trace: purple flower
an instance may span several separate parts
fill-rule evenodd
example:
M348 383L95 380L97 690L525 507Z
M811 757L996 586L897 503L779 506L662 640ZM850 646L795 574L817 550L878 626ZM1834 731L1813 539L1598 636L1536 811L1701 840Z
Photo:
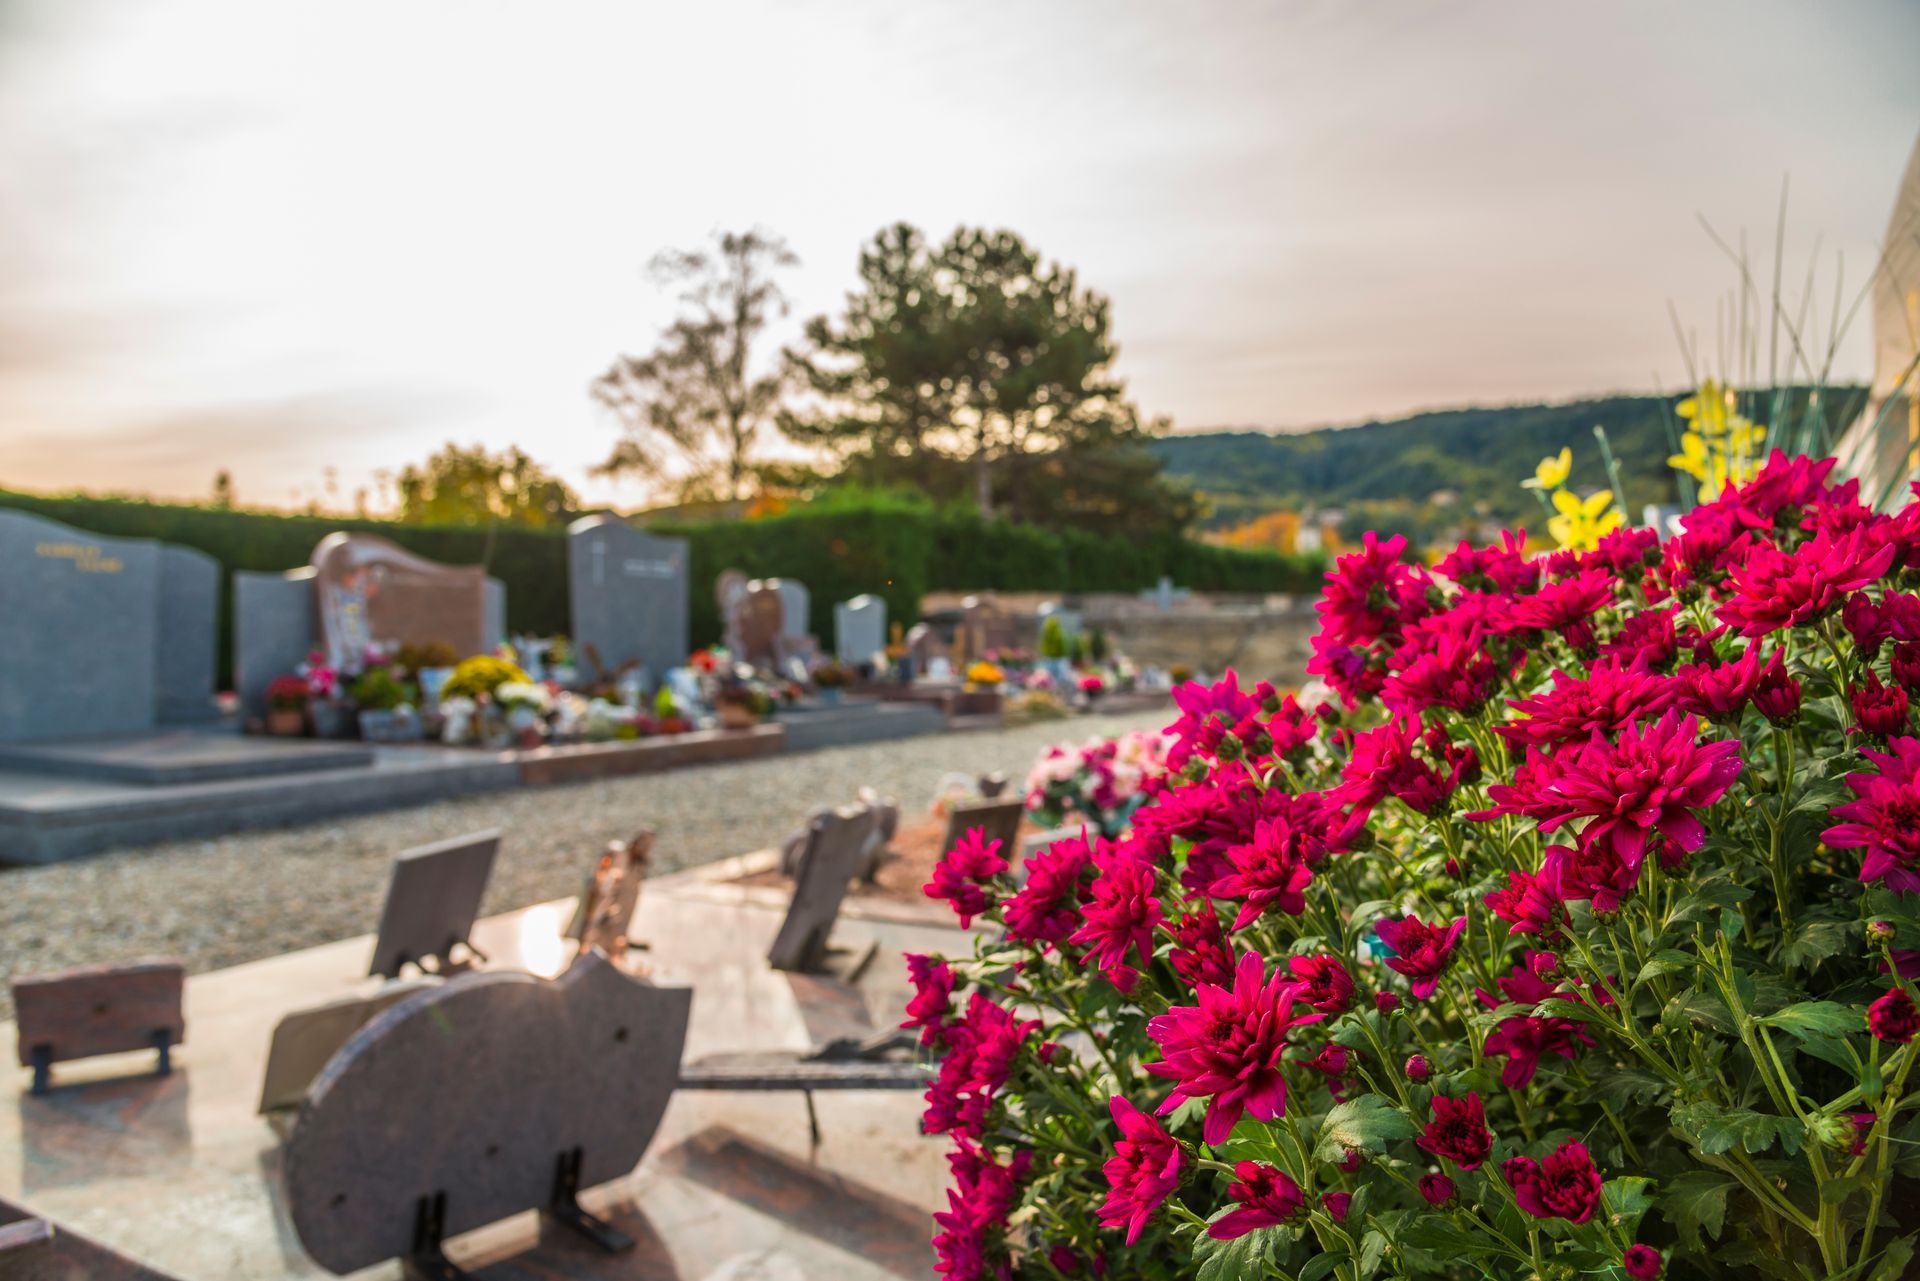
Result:
M1386 960L1386 966L1411 979L1412 996L1424 1000L1431 996L1452 958L1453 950L1467 923L1463 915L1445 927L1427 925L1411 915L1397 921L1381 920L1374 925L1375 935L1395 954Z

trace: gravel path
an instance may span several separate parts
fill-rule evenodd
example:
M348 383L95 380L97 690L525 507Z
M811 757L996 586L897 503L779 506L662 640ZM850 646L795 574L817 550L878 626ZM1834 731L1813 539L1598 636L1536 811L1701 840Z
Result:
M862 784L898 798L908 816L929 802L943 774L1003 770L1018 781L1043 744L1165 724L1167 711L1081 718L1000 731L931 736L681 770L665 774L496 793L286 829L163 843L44 867L0 869L0 967L8 976L152 954L180 956L192 972L217 969L373 931L393 855L405 848L479 829L499 827L504 837L483 910L489 915L578 892L590 858L609 840L649 825L656 830L655 871L669 872L775 844L815 805L850 800ZM10 998L0 991L0 1019L11 1018Z

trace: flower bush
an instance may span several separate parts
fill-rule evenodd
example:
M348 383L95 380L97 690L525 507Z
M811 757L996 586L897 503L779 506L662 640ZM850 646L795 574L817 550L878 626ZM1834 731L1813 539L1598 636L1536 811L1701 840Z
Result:
M460 662L442 688L442 698L459 698L478 699L491 696L498 687L509 683L526 684L531 680L528 674L511 661L488 655L481 655L468 658Z
M1920 1116L1907 1089L1920 1031L1920 750L1911 703L1920 686L1920 501L1890 515L1870 511L1820 463L1780 456L1686 516L1674 538L1616 528L1588 549L1527 558L1522 537L1456 550L1430 568L1373 535L1329 572L1310 672L1326 683L1324 700L1221 682L1181 687L1165 775L1121 832L1055 842L1013 875L1004 852L969 836L927 890L986 923L967 958L912 957L909 1024L938 1059L923 1125L951 1140L952 1189L935 1225L939 1271L949 1277L1714 1277L1901 1277L1918 1227L1894 1177L1920 1177ZM1037 785L1071 777L1065 756L1042 759Z
M1166 775L1172 739L1160 734L1133 731L1117 738L1095 737L1082 744L1057 744L1043 750L1030 770L1026 784L1025 807L1031 819L1044 828L1059 827L1075 815L1093 825L1101 835L1112 837L1123 831L1134 811Z

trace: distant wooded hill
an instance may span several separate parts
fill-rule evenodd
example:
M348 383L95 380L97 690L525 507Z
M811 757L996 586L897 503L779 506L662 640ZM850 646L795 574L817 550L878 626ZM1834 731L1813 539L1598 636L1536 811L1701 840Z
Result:
M1209 527L1233 526L1269 510L1340 507L1395 501L1423 505L1440 493L1445 506L1498 518L1538 519L1537 501L1519 486L1541 458L1571 446L1574 456L1573 487L1585 490L1608 484L1593 427L1604 427L1635 516L1646 502L1676 502L1677 491L1666 461L1671 451L1665 418L1679 397L1617 396L1563 403L1433 411L1356 426L1290 433L1232 430L1174 434L1151 443L1169 476L1187 481L1207 496L1213 509ZM1860 410L1863 388L1827 388L1828 414L1836 435Z

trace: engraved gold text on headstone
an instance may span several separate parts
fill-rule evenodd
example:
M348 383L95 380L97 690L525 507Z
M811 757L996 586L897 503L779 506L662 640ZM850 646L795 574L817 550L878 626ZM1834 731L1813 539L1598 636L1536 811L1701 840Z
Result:
M99 545L67 542L38 542L36 546L36 554L42 557L71 560L80 573L120 573L124 564L119 558L104 555Z

